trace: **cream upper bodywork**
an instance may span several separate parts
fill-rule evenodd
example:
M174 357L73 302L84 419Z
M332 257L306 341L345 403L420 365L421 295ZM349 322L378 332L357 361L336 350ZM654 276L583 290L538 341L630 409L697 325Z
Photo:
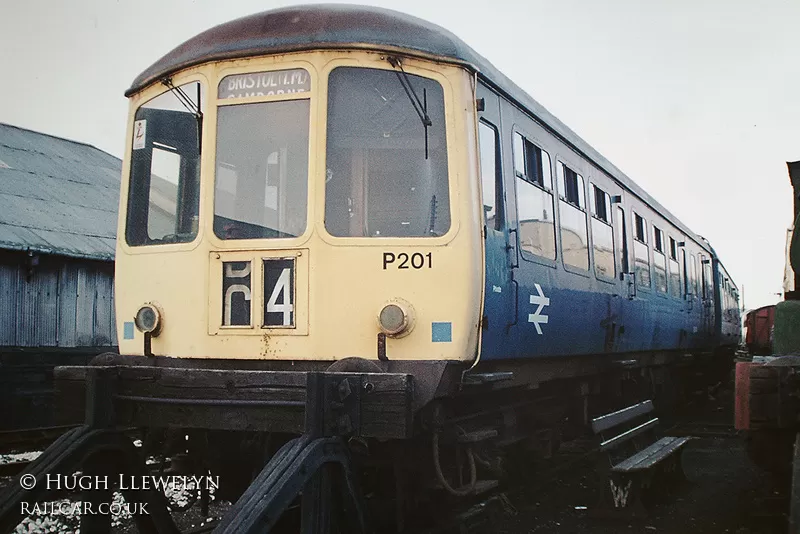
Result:
M152 354L169 357L304 360L334 360L352 356L376 359L377 315L385 304L399 299L412 307L414 326L408 335L386 341L389 360L473 360L477 357L483 281L482 222L480 210L475 131L474 80L468 71L450 64L406 58L402 64L405 72L437 80L444 90L451 226L443 236L418 238L334 238L324 229L327 90L327 76L337 66L356 66L392 70L384 55L363 50L336 50L290 54L212 63L185 70L172 77L175 86L197 80L204 86L199 227L197 237L190 243L128 246L125 235L134 115L139 106L167 90L157 83L132 96L122 183L116 259L116 303L121 354L143 354L144 335L129 325L140 306L150 302L163 312L163 329L152 340ZM308 218L305 234L296 238L225 241L213 233L216 109L226 101L216 99L218 82L229 74L297 68L307 69L311 76L311 93L236 99L236 104L292 99L310 99ZM261 328L264 299L261 258L290 258L296 260L295 328ZM252 261L252 327L222 327L222 261ZM383 268L383 253L430 254L430 266L422 269ZM433 342L432 323L451 323L451 342ZM134 330L133 340L124 336Z

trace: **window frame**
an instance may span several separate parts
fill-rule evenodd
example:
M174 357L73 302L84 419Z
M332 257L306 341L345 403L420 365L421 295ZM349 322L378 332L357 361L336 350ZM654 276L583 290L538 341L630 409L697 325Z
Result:
M633 241L632 254L633 262L632 270L634 274L634 280L637 290L649 291L653 290L653 261L651 255L651 247L647 240L649 236L648 229L648 219L641 215L637 209L631 207L631 212L633 215ZM636 252L636 243L644 246L646 253L646 257L648 277L648 284L640 284L639 280L636 276L637 271L636 266L636 261L639 256ZM639 224L640 220L642 224L642 233L639 232Z
M560 220L557 215L558 211L556 206L557 194L553 177L553 164L554 158L539 140L533 136L527 135L515 124L511 131L511 169L514 191L514 210L516 233L516 245L519 255L523 260L555 268L559 259L560 236L558 230L560 226ZM519 230L520 224L519 212L520 204L520 198L518 184L518 179L537 188L546 194L550 194L553 220L553 234L555 254L555 258L549 258L535 254L526 250L522 246L522 237ZM527 175L518 173L517 164L517 150L515 141L518 135L523 141L522 147L524 151L526 142L548 155L550 174L550 188L545 187L541 182L528 180ZM523 154L523 161L526 166L530 160Z
M311 208L316 196L313 185L313 170L317 165L315 160L318 149L319 137L315 123L321 99L319 90L320 84L323 80L319 70L311 63L301 60L294 60L280 63L269 61L240 65L225 62L210 82L209 109L213 106L215 123L212 129L210 124L204 126L204 130L211 131L213 143L204 143L203 150L209 152L211 158L207 165L209 175L204 186L208 189L203 201L207 221L200 224L207 229L207 238L217 248L234 250L248 247L268 250L299 246L310 238L316 224L317 216ZM308 187L306 193L306 229L300 236L275 239L270 238L240 239L223 239L218 237L213 230L213 224L215 208L215 193L217 186L216 136L219 111L222 107L250 104L291 101L296 100L309 100ZM302 92L223 98L219 97L219 85L227 76L246 74L264 74L303 68L309 75L310 90Z
M137 112L154 100L172 91L159 82L144 90L138 95L136 107L128 115L128 130L125 143L125 157L129 167L127 175L123 176L120 185L120 195L124 200L124 222L123 232L117 240L125 251L132 254L141 254L158 253L168 250L192 250L199 245L205 233L208 216L205 200L205 180L203 171L206 148L214 136L204 124L201 133L200 144L202 151L197 155L198 176L197 193L198 197L197 214L197 227L191 240L160 243L130 244L128 236L132 205L131 192L134 153L133 138ZM200 110L205 116L215 103L215 97L211 93L211 84L206 76L201 73L193 73L186 76L179 75L172 79L173 85L177 88L198 82L201 89L201 97Z
M597 279L606 282L616 283L618 268L617 245L615 233L615 226L613 216L613 205L610 194L600 187L590 178L588 181L590 213L590 226L592 227L590 234L591 262L594 266L593 271ZM613 272L611 276L598 272L595 254L594 223L595 220L611 229L611 236L612 244L611 251L613 262ZM600 218L596 212L598 204L597 197L598 192L603 195L604 199L603 205L608 219Z
M440 235L402 236L386 235L374 236L338 236L327 230L326 219L327 193L325 186L315 186L315 201L321 203L322 209L315 209L315 221L321 228L320 236L326 243L343 246L380 246L408 244L417 239L423 239L425 245L437 245L444 244L453 240L459 229L459 208L456 203L458 198L458 175L457 167L459 159L453 152L458 145L456 137L456 129L452 115L456 96L451 81L440 72L409 63L404 64L404 70L406 74L423 78L437 84L442 90L442 116L446 149L446 162L449 226L447 230ZM395 75L399 72L385 61L384 57L375 53L369 58L356 59L341 57L330 60L319 72L319 82L323 89L313 93L318 101L317 116L324 115L324 123L317 122L317 127L322 134L318 135L320 145L317 150L327 155L322 160L327 167L329 146L328 139L330 123L330 79L333 72L341 68L347 68L380 71ZM409 98L401 91L402 99ZM420 119L413 115L415 121ZM316 149L313 142L312 149Z
M556 169L556 177L554 186L557 190L558 204L558 223L559 245L561 249L561 264L565 270L571 273L591 278L594 270L593 259L593 247L590 226L590 211L586 204L587 192L587 180L581 173L576 170L577 166L572 166L566 162L563 156L557 155L555 159ZM584 221L584 226L586 230L586 245L587 265L586 269L566 262L566 256L563 249L564 243L563 237L562 212L561 201L583 213ZM574 191L577 195L577 199L568 200L567 187L567 175L565 170L569 171L575 175L576 187Z
M284 248L292 245L298 241L307 239L313 230L314 223L311 212L312 168L315 155L312 153L314 129L314 100L310 92L293 93L240 98L219 98L217 102L218 106L216 115L214 153L214 161L211 172L212 176L210 187L210 210L209 214L211 226L210 237L217 243L227 244L231 248L236 247L238 243L246 244L257 243L256 247L277 248ZM285 103L308 100L308 120L307 131L308 141L306 158L305 227L299 235L282 237L228 238L219 236L215 230L217 214L217 189L220 178L220 171L221 164L217 158L219 147L219 141L218 137L220 124L220 111L223 107L244 105L248 106L281 103ZM222 74L219 78L219 83L230 74ZM275 71L286 70L279 68Z
M668 250L665 254L667 263L667 295L676 299L683 299L684 286L682 272L683 267L679 259L680 255L679 250L678 241L671 236L672 235L664 234L667 236ZM677 288L678 295L673 294L672 285L670 281L672 278L672 269L675 268L677 276ZM675 254L674 258L672 255L673 251Z
M480 129L482 124L492 130L494 134L495 148L494 203L494 224L492 230L500 231L505 227L506 215L506 207L503 201L502 188L503 184L502 161L502 139L499 128L484 117L478 119L478 146L479 172L481 172L481 208L484 225L486 223L486 214L483 207L484 192L484 187L482 155L480 144Z

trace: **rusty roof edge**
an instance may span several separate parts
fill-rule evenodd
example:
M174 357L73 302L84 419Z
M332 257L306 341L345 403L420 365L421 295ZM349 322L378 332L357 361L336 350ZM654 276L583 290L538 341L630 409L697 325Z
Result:
M248 15L214 26L190 38L177 46L137 76L125 95L130 96L149 84L164 78L180 70L208 62L278 53L364 46L387 46L387 42L400 48L438 57L467 60L476 53L458 37L442 27L423 19L394 10L372 6L348 4L311 4L284 7ZM354 17L361 17L361 24L353 24Z
M361 49L429 60L460 66L475 72L479 70L475 65L467 61L441 56L431 52L380 43L363 42L335 42L331 43L313 42L287 47L281 47L275 50L281 53L292 53L322 50L346 50ZM177 64L168 70L147 76L147 71L142 73L125 92L123 96L130 97L149 85L171 76L178 72L193 67L214 62L266 55L272 53L269 49L265 49L255 54L246 54L238 50L234 51L214 53L204 57Z

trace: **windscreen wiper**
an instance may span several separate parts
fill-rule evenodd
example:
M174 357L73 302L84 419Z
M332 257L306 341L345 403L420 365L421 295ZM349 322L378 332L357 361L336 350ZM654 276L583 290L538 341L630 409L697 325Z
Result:
M197 85L197 104L190 98L181 87L174 86L171 79L167 77L161 82L171 90L182 105L196 118L198 127L197 141L198 145L198 156L202 151L202 140L203 118L203 114L201 110L201 90L199 82Z
M427 112L427 100L426 89L423 87L423 99L421 101L414 89L407 74L403 69L400 58L395 56L388 56L387 61L395 68L400 70L395 72L413 107L420 119L425 130L425 159L428 159L428 127L432 126L432 122Z

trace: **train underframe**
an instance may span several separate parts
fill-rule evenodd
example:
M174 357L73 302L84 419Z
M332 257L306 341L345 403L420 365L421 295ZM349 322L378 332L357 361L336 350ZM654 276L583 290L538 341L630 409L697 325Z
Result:
M63 437L60 452L48 450L51 464L33 465L25 472L44 477L46 469L68 472L81 466L91 472L115 472L138 462L137 473L147 470L143 457L170 459L159 468L170 473L196 476L219 475L215 498L236 502L217 530L232 532L278 530L327 532L333 521L341 531L377 530L402 532L421 518L434 517L444 502L454 503L492 489L501 481L522 473L529 477L536 462L549 457L562 442L585 434L589 417L644 399L653 399L661 412L667 415L696 392L705 397L706 387L726 378L732 361L731 352L688 353L681 351L512 362L485 362L471 370L461 363L433 361L395 362L349 359L338 362L268 362L101 355L89 366L57 368L55 375L61 415L68 420L84 415L86 425L75 431L71 444ZM20 518L8 503L33 496L17 488L17 493L4 499L0 516L0 531L10 530ZM141 533L173 528L167 512L136 519ZM135 492L125 500L144 500L156 507L164 506L162 496ZM141 438L141 448L109 447L108 439L130 442L132 436ZM87 517L93 532L108 527L103 518ZM209 492L198 491L200 506L208 508ZM53 458L71 458L59 467Z

